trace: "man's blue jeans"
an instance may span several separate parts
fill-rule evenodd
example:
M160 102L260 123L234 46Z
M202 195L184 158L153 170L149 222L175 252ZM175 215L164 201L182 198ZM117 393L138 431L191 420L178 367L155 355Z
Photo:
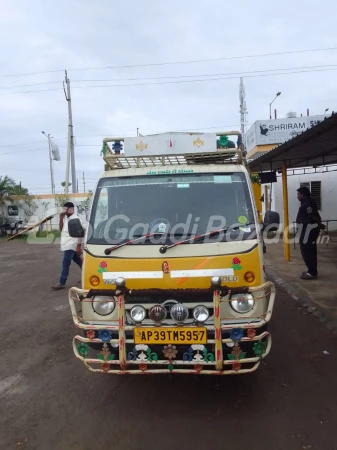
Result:
M80 256L73 250L67 250L63 252L62 268L62 272L61 274L59 283L63 286L65 285L69 274L69 269L72 261L74 261L82 270L82 260Z

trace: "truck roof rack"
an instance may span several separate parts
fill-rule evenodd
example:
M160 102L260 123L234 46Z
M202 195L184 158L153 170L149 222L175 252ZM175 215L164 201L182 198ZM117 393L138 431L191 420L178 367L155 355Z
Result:
M129 157L124 155L116 155L107 151L103 157L109 170L148 167L152 167L176 165L216 164L243 164L241 150L237 149L228 149L210 153L194 153L171 155L163 155L133 156Z
M211 152L201 152L169 154L145 155L128 156L124 154L115 154L109 145L110 142L124 141L124 137L110 137L103 139L102 157L106 164L106 170L123 169L149 167L154 167L178 165L216 164L245 164L246 162L242 152L240 148L220 148ZM240 132L232 131L226 132L217 132L216 136L222 136L237 135L241 137ZM180 133L194 135L199 133L193 132Z

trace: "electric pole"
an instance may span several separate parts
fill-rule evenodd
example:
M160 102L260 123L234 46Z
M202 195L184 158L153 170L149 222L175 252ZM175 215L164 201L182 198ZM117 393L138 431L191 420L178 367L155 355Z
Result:
M85 176L83 171L83 180L84 190L84 194L86 192L85 181Z
M64 86L65 95L68 105L68 136L67 153L66 172L65 189L65 193L68 194L69 190L69 178L70 164L71 162L72 184L72 192L76 193L77 189L76 188L77 184L76 183L76 170L75 165L74 142L73 132L72 113L71 99L70 88L70 81L67 75L67 71L65 71L65 78L66 90Z
M55 194L55 188L53 171L52 154L51 143L51 139L50 134L47 135L43 130L42 133L43 134L47 137L48 141L49 149L50 170L51 182L51 193L54 194Z

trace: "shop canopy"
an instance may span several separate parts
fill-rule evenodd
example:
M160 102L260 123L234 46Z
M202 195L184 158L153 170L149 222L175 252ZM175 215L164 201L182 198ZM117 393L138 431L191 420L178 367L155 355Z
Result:
M336 164L337 162L337 113L333 113L330 117L286 142L263 154L248 162L250 171L256 173L276 171L282 172L283 210L284 244L284 255L286 261L290 261L289 224L288 199L287 178L289 169L293 169L310 167L313 168Z

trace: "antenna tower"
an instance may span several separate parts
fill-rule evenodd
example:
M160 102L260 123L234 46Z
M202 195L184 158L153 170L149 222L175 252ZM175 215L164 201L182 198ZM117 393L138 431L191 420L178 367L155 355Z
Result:
M246 149L246 137L247 119L247 115L248 113L246 105L245 94L245 88L243 80L243 76L240 79L239 100L240 98L240 127L242 138L242 142L245 149Z

